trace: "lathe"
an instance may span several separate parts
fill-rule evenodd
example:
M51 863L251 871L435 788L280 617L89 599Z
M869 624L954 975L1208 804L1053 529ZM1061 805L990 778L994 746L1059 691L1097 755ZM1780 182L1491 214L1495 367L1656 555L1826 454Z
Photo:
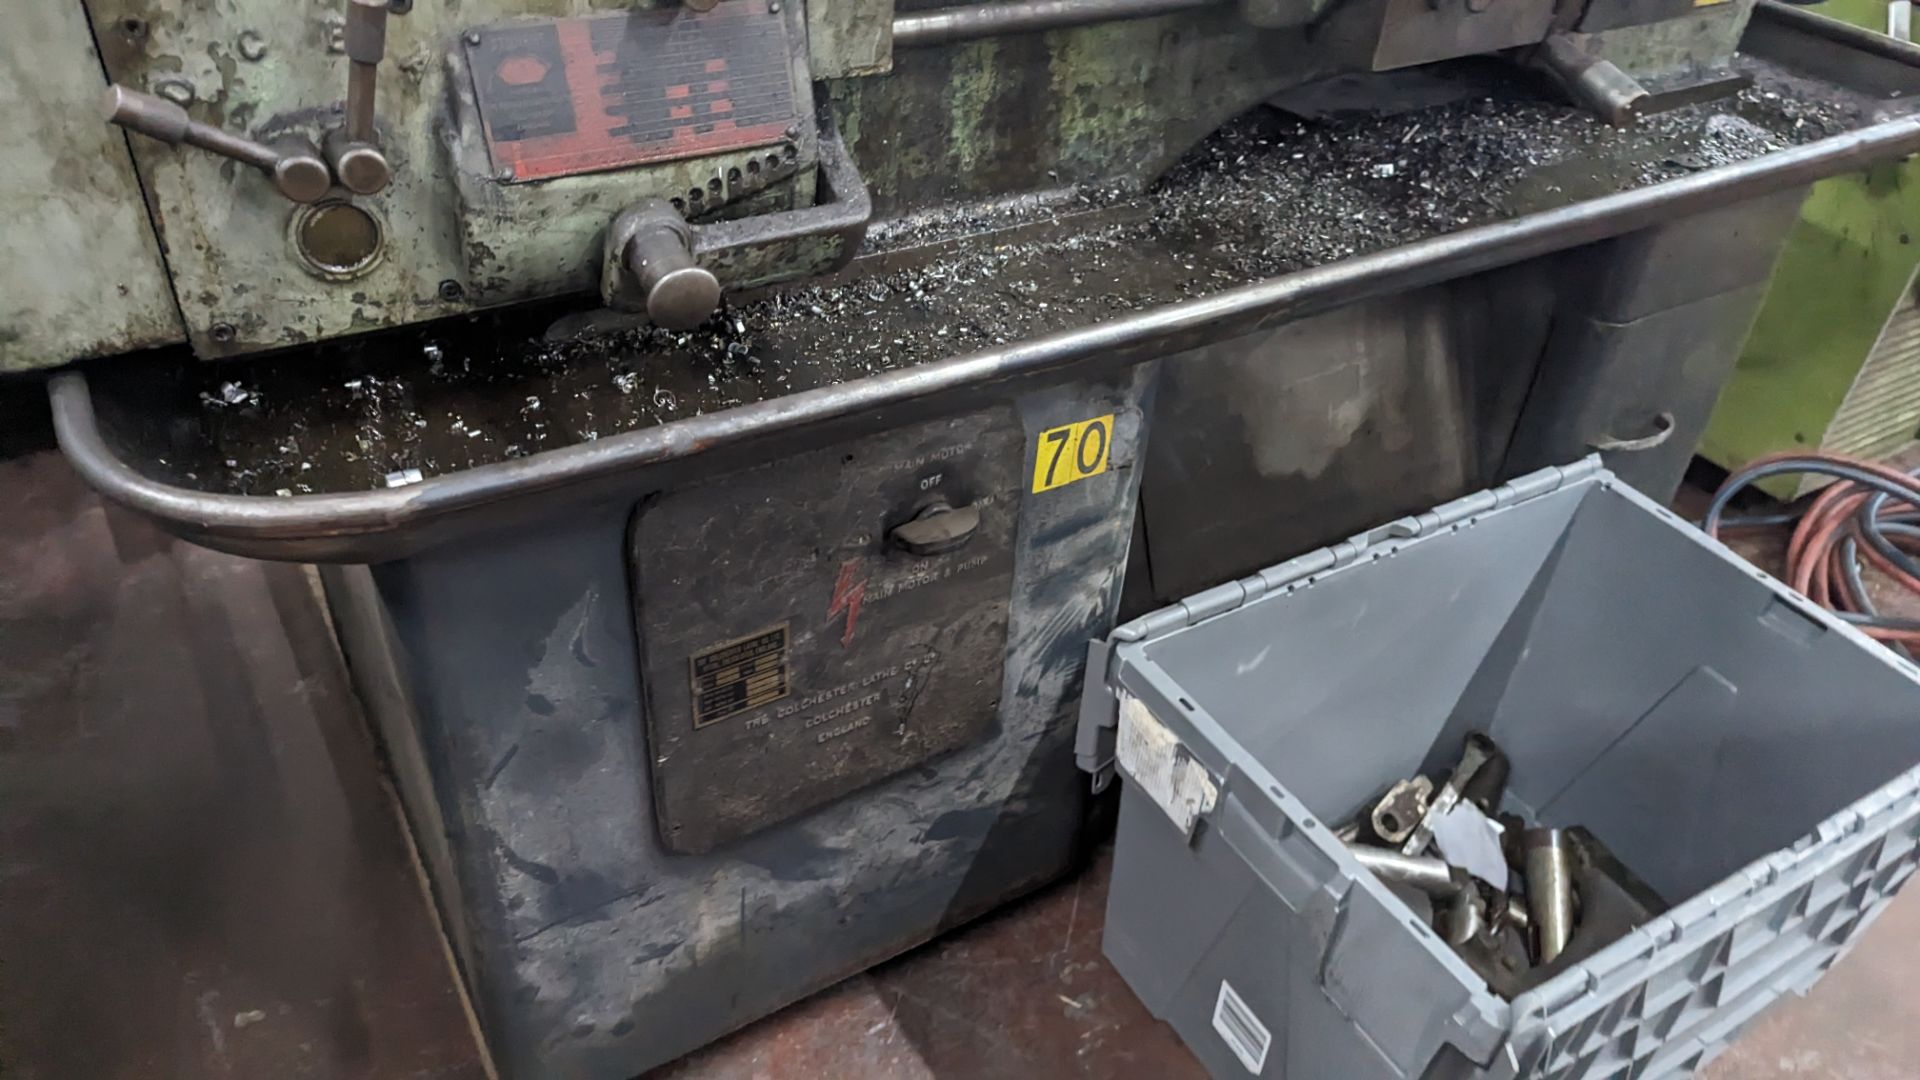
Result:
M463 975L499 1064L511 1076L624 1077L652 1067L1060 875L1087 839L1087 771L1109 777L1112 746L1073 735L1087 646L1129 612L1178 601L1199 618L1246 574L1368 523L1599 449L1621 477L1659 495L1678 481L1810 181L1920 148L1920 51L1762 0L1032 0L940 7L888 0L693 0L665 7L595 0L67 1L12 12L0 53L1 129L16 161L0 191L0 372L46 372L62 448L104 493L196 543L258 557L318 562L361 699L381 731Z
M185 3L101 0L28 14L15 37L69 63L92 35L109 79L107 118L134 133L131 170L116 138L65 109L33 123L42 155L89 146L93 177L72 222L109 212L117 228L88 244L101 281L140 280L110 315L95 291L70 291L91 313L78 325L52 303L19 312L0 364L15 370L186 339L201 358L234 357L542 297L598 290L606 303L678 329L700 325L728 293L825 274L853 257L869 224L940 207L1104 185L1144 186L1219 125L1281 91L1316 81L1487 54L1550 71L1575 98L1616 121L1746 85L1732 61L1752 0L1356 0L1053 0L897 11L891 1L831 0L810 4L705 0L687 6L490 2L446 6L361 0L335 5L242 4L217 16Z

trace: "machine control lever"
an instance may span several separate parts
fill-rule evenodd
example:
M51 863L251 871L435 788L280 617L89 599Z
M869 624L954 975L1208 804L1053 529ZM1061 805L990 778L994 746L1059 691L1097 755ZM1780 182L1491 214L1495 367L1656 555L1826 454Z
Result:
M623 251L623 260L644 293L646 313L654 323L668 329L682 330L696 328L712 314L720 302L722 288L714 273L696 263L692 253L692 238L687 223L665 204L656 200L644 219L635 227Z
M942 500L928 505L912 520L892 529L890 535L895 544L914 555L929 556L951 552L965 545L978 529L981 519L981 509L976 505L955 508Z
M358 195L373 195L384 189L390 181L393 169L378 145L374 122L378 64L384 56L389 0L347 0L343 45L349 62L348 83L342 126L328 133L324 141L327 158L341 184Z
M280 192L293 202L310 203L321 199L332 186L332 174L312 141L296 136L281 137L269 145L193 120L184 107L162 98L116 84L109 87L104 101L108 122L168 143L192 145L243 163L266 173Z

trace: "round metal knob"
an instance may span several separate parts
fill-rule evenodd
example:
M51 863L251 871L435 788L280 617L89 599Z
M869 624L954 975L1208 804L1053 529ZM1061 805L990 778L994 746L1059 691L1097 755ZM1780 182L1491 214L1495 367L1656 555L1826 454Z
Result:
M274 142L273 147L279 155L271 170L272 179L276 188L289 200L300 203L313 203L324 197L332 187L333 178L326 162L308 139L290 138Z
M392 177L392 167L381 150L370 142L352 139L342 128L327 133L324 146L326 156L332 163L332 170L342 186L357 195L374 195L385 189Z
M335 162L342 185L357 194L370 195L378 193L388 185L392 175L391 166L381 151L370 145L355 144L342 151Z
M662 224L643 229L634 235L626 250L626 261L645 293L647 314L654 323L665 328L682 330L695 328L705 322L718 306L723 291L717 277L694 261L684 233L668 225Z

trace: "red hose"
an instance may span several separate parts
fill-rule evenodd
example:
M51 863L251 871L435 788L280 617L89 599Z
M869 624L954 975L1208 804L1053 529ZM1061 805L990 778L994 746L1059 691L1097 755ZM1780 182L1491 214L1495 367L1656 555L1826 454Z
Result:
M1865 539L1859 518L1865 506L1879 491L1855 480L1837 479L1824 488L1793 525L1787 548L1784 580L1792 587L1829 610L1853 613L1858 606L1845 588L1847 574L1845 542L1851 539L1862 562L1898 587L1920 598L1920 580L1897 565ZM1901 471L1873 462L1841 454L1794 451L1764 456L1743 467L1741 473L1776 462L1812 460L1842 465L1875 475L1920 500L1920 481ZM1863 625L1862 630L1879 641L1920 645L1920 631ZM1911 520L1915 514L1913 507L1884 503L1876 521ZM1912 537L1894 537L1890 541L1904 550L1916 543ZM1728 486L1745 483L1736 475L1729 478Z

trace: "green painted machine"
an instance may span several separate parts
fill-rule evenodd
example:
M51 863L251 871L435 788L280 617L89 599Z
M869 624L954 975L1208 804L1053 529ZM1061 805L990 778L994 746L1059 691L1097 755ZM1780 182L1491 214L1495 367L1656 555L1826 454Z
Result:
M583 0L471 0L458 6L379 0L295 4L249 0L213 8L184 0L63 0L14 13L0 47L0 97L36 104L0 114L0 137L17 152L0 196L10 227L0 239L0 371L36 369L185 340L200 359L229 358L558 295L596 292L663 325L696 325L729 293L830 272L852 256L871 223L938 208L1102 185L1145 185L1220 124L1280 91L1316 80L1494 53L1553 74L1573 97L1614 120L1745 85L1731 61L1755 0L1352 0L1044 0L929 8L909 0L689 0L684 5ZM94 118L109 81L108 119L135 134L129 141Z
M1729 471L1770 452L1814 449L1877 460L1898 455L1920 441L1920 297L1916 297L1916 273L1920 271L1920 162L1906 159L1823 181L1814 187L1776 267L1772 285L1735 372L1723 392L1700 446L1701 454ZM1889 5L1882 0L1829 0L1812 10L1879 32L1889 28ZM1787 476L1758 485L1783 500L1794 498L1825 482L1816 476Z

